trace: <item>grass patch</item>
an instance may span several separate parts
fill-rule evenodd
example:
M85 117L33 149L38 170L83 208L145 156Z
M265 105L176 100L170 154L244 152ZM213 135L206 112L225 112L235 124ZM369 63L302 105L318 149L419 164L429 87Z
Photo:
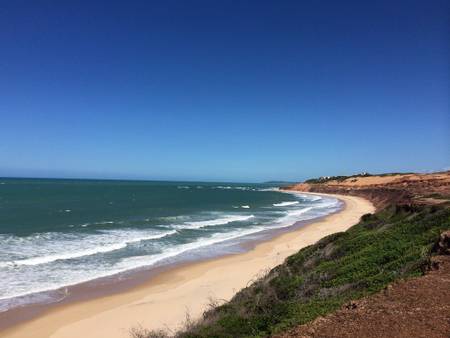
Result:
M190 323L189 327L175 334L176 337L265 337L285 330L296 325L303 324L336 310L349 301L378 292L394 280L421 275L429 265L432 249L443 230L450 229L450 208L433 206L401 207L397 206L389 208L375 214L364 215L359 223L345 232L331 235L287 258L285 262L275 268L248 287L236 294L230 302L211 308L205 312L202 319L194 323Z

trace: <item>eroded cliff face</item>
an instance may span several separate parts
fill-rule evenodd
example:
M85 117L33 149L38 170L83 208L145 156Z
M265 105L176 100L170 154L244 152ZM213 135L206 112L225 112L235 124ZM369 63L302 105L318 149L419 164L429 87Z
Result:
M285 187L282 189L309 192L326 193L335 194L349 194L367 198L373 202L377 209L381 209L388 205L393 204L411 205L412 204L439 204L447 202L450 198L450 171L430 174L400 174L373 176L354 177L338 180L328 180L322 183L300 183Z

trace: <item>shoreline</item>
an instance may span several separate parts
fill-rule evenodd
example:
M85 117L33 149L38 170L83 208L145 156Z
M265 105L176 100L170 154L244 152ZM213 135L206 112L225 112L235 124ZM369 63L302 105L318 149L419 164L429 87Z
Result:
M327 214L294 222L290 225L267 229L225 241L213 246L215 250L206 254L183 255L174 261L155 266L145 266L69 285L52 290L44 291L40 293L44 300L14 307L0 313L0 337L2 331L31 320L56 307L60 306L103 297L129 291L146 283L156 276L161 273L192 264L244 253L253 249L256 245L271 240L284 233L295 231L307 225L321 220L328 216L341 211L345 204L339 199L335 198L339 203L338 209L331 211ZM305 195L299 191L288 191L280 190L278 192L293 195ZM33 294L39 297L39 293ZM50 300L45 301L46 297Z
M344 207L339 211L323 217L312 220L289 231L281 232L270 239L248 244L249 248L244 253L232 254L194 262L188 262L160 270L151 277L147 274L145 279L137 280L134 286L102 296L90 294L75 301L47 305L47 309L31 320L22 316L17 323L0 332L0 337L24 337L32 332L35 338L45 337L66 338L85 336L106 336L114 338L129 337L129 330L133 327L141 326L150 329L176 328L185 320L187 311L192 319L200 315L210 299L229 300L233 295L261 273L282 263L287 256L331 233L342 231L357 223L362 215L374 211L373 205L368 201L359 197L336 195L327 195L337 198L344 203ZM113 328L110 323L115 323Z

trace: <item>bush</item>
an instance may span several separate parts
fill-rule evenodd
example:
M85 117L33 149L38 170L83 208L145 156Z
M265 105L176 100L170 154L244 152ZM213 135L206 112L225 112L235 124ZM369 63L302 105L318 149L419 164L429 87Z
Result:
M378 292L394 280L422 274L429 264L433 246L443 230L450 229L450 208L422 206L423 207L392 207L372 215L364 215L361 221L346 232L331 235L287 258L285 262L235 295L231 301L225 304L213 307L206 312L203 319L191 325L183 331L176 333L175 337L262 337L285 330L290 327L308 322L337 309L346 302Z

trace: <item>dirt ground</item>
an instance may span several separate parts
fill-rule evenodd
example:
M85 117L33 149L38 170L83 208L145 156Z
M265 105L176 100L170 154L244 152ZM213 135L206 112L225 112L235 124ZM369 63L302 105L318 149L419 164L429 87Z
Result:
M309 338L450 338L450 256L435 256L433 260L433 268L424 276L394 283L378 294L347 304L335 313L319 318L312 322L295 328L277 337L282 338L294 337Z

